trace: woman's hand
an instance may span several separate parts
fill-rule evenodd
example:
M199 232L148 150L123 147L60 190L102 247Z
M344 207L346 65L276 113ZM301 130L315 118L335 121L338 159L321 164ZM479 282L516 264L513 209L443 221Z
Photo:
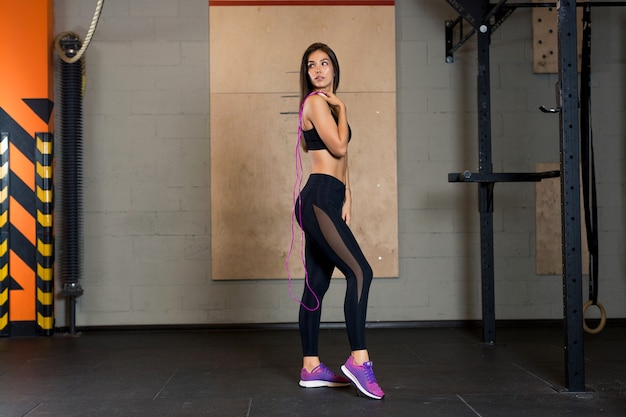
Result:
M336 95L334 93L326 92L322 92L324 93L320 94L330 105L338 109L339 110L340 109L345 110L345 105L341 99Z
M350 190L346 190L346 193L344 201L342 208L342 218L348 226L350 226L351 218L351 197Z

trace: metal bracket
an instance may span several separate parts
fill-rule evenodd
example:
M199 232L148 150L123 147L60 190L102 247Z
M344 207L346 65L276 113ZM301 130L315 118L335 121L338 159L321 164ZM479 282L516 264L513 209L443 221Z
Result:
M458 19L445 21L446 53L446 63L451 63L454 61L453 54L458 49L477 32L493 34L498 27L516 10L516 6L510 6L505 4L508 0L500 0L498 4L490 5L488 1L483 1L480 3L474 0L446 0L459 14ZM464 35L463 20L465 20L472 26L472 30ZM459 40L455 43L454 29L458 26L459 30Z
M508 182L538 182L544 179L551 178L555 178L560 176L560 170L553 171L530 173L522 173L518 172L514 173L473 173L467 170L462 173L448 173L448 182L466 182L485 183Z
M482 196L486 199L480 202L479 207L479 212L484 213L493 212L493 189L496 182L538 182L544 179L559 177L561 173L559 170L542 172L528 173L515 172L509 173L495 173L491 172L481 173L482 172L474 173L467 170L461 173L448 173L448 182L478 183L485 188L486 193Z
M562 110L562 105L561 107L562 102L561 91L561 84L558 80L555 84L555 92L556 102L560 105L557 107L552 108L544 105L541 105L539 108L542 112L547 113L560 113Z

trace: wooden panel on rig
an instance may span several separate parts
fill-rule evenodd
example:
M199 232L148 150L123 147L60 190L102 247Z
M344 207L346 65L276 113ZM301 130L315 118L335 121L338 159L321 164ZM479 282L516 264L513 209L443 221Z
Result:
M536 205L536 275L562 275L563 271L562 250L562 231L560 178L548 178L536 183L535 187ZM584 207L581 207L582 214L581 219L582 265L583 274L589 274L589 253L586 241L586 230L584 214ZM536 163L536 172L544 172L560 169L560 165L557 161L552 163Z
M558 16L556 7L533 7L532 12L533 67L533 73L558 73ZM578 67L580 70L580 65L582 46L582 7L577 7L577 37ZM542 3L542 0L532 0L536 3Z

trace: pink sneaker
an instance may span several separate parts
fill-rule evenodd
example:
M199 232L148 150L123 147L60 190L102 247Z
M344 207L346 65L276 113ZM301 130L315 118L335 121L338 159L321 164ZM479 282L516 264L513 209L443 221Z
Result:
M301 380L299 381L299 385L306 388L329 387L345 387L350 385L350 381L344 377L336 374L323 364L321 364L309 372L304 368L301 371Z
M355 365L353 356L350 356L341 369L346 376L354 383L358 390L367 396L374 399L382 399L385 395L384 393L377 383L373 370L373 365L371 361L366 362L361 365Z

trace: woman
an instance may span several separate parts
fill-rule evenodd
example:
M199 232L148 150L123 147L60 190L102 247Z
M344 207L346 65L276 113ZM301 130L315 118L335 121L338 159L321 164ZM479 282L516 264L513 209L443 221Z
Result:
M350 385L347 379L334 373L321 363L318 351L318 344L321 313L321 301L329 286L335 266L346 276L347 286L344 305L344 312L351 354L341 369L362 393L374 399L382 399L385 395L377 383L366 346L365 335L366 313L369 290L373 275L372 270L349 227L351 216L351 198L348 165L348 145L351 135L345 104L335 93L339 84L340 72L339 64L333 51L325 44L315 43L306 50L302 59L300 73L301 95L301 110L300 123L302 148L310 155L311 174L296 203L294 210L297 220L305 235L305 261L307 278L299 314L299 325L303 349L303 362L300 385L304 387L332 387Z

